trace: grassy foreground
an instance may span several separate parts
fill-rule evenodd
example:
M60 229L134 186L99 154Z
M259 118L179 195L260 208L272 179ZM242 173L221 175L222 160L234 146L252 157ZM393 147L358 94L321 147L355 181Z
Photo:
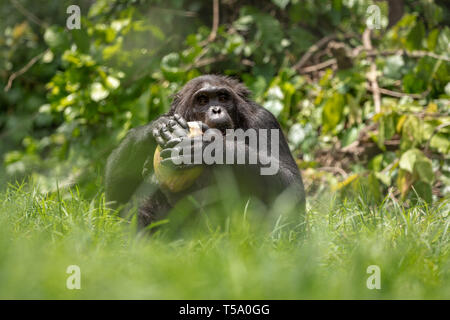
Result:
M63 195L43 195L27 186L9 188L0 194L0 298L43 299L105 298L118 299L352 299L380 298L385 299L450 298L449 213L449 201L444 201L431 207L422 204L412 208L403 208L388 199L378 206L369 206L359 201L344 203L328 197L308 203L306 238L301 238L293 234L283 235L279 232L267 232L253 223L252 216L258 215L228 204L230 217L223 226L191 227L191 232L176 235L158 232L151 237L136 235L133 221L127 221L106 210L101 197L91 201L84 200L75 192ZM67 290L66 285L67 275L66 270L69 265L79 265L81 272L81 290ZM369 275L366 270L369 265L378 265L381 271L381 290L369 290L365 284ZM165 227L170 229L170 222Z

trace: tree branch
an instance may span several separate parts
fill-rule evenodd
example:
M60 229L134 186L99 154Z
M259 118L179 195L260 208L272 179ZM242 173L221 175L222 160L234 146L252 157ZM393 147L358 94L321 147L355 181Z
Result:
M407 97L409 97L413 99L422 99L426 97L427 94L428 96L429 90L424 91L422 94L411 94L400 92L390 90L383 88L378 88L378 91L382 94L398 98ZM367 85L366 88L367 89L372 92L373 92L373 88L369 85Z
M50 49L47 49L31 59L26 65L19 70L13 73L8 79L7 85L5 86L4 91L7 92L9 91L12 85L12 83L15 79L28 71L43 55L47 53Z
M211 32L208 38L209 43L210 42L214 41L217 35L217 32L219 24L219 0L213 0L213 23Z
M366 76L370 84L371 89L373 96L375 112L378 113L381 111L381 100L380 89L377 80L377 71L374 57L370 57L370 69ZM371 41L371 31L368 27L363 33L362 38L363 45L365 50L370 51L373 49Z
M45 23L38 18L29 11L24 7L23 7L21 3L16 0L10 0L10 3L20 12L25 16L32 22L43 28L45 27Z
M438 60L442 60L448 62L450 62L450 57L442 55L438 55L432 52L423 51L419 51L415 50L416 51L394 50L387 50L383 51L369 50L371 51L367 51L367 56L371 57L380 55L384 56L395 55L405 55L409 57L418 58L425 57L425 56L433 58Z
M332 40L338 39L340 36L336 34L331 34L321 39L308 49L306 52L301 58L293 67L297 71L301 69L311 57L314 53L315 52L324 46L329 42ZM348 37L354 36L354 33L348 33L343 35L340 37L346 38L350 38Z
M336 59L332 58L333 59L330 59L315 65L306 67L299 70L298 69L299 73L309 73L317 71L328 67L333 65L337 63Z

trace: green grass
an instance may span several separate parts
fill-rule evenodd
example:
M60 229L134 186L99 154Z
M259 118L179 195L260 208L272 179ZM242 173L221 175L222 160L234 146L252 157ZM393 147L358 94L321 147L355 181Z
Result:
M411 208L405 208L388 199L378 206L370 206L359 200L344 202L328 197L308 201L305 238L277 227L272 233L258 223L258 213L243 209L241 204L228 202L225 207L210 215L226 213L227 218L217 224L210 219L199 219L198 224L186 226L186 230L174 229L169 221L153 236L136 235L134 223L119 217L105 208L101 197L87 202L73 189L71 193L43 195L28 185L10 187L0 194L0 298L89 299L328 299L383 299L450 298L449 219L449 202L443 201L431 207L421 204ZM67 290L66 285L66 267L77 264L81 269L81 290ZM381 290L369 290L366 286L367 275L366 270L369 265L378 265L381 270Z

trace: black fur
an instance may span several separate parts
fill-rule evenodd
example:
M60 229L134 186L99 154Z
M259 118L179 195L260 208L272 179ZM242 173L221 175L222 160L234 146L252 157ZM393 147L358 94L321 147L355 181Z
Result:
M152 159L157 144L152 134L153 130L168 122L168 119L176 113L188 121L199 120L194 118L193 111L193 94L207 83L214 86L227 87L232 94L235 110L231 116L234 128L249 129L279 129L280 134L279 147L279 173L272 176L260 176L258 165L236 165L231 168L242 190L250 196L259 198L268 205L280 194L287 189L291 189L299 206L304 206L305 193L301 176L297 166L291 154L286 140L276 119L269 111L258 105L250 99L250 92L244 85L233 79L227 77L214 75L204 75L190 81L175 95L170 111L149 124L131 130L119 146L108 158L106 173L106 199L111 206L116 207L129 201L143 181L142 170L147 159ZM163 218L166 214L180 198L195 189L210 183L218 183L211 178L213 167L208 167L193 187L179 194L171 194L154 185L152 190L140 207L138 220L141 228L156 220ZM237 152L256 152L246 148Z

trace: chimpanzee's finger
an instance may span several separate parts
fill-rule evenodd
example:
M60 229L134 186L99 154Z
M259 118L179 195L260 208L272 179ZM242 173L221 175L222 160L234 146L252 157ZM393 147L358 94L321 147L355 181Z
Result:
M160 137L155 138L156 141L159 146L164 147L165 143L165 141Z
M174 120L170 120L167 125L169 128L169 129L173 129L177 124L178 123Z
M205 123L201 122L200 127L201 125L201 129L203 133L210 129L208 125Z
M165 144L165 142L161 137L159 133L159 130L158 129L154 129L152 132L152 134L154 138L158 145L160 145L162 148Z
M171 120L168 124L169 129L175 137L183 137L188 136L189 132L189 130L183 127L177 122L175 120Z
M189 127L186 121L182 116L178 114L174 114L174 120L178 122L182 128L189 129Z
M180 154L180 150L176 148L166 148L162 150L161 149L160 156L163 159L167 159L171 157L174 152L176 155Z
M182 170L194 167L196 165L192 164L183 164L185 163L175 164L180 162L179 159L179 157L174 157L176 158L171 157L171 158L164 159L161 161L161 165L162 165L173 170Z
M174 138L176 139L169 140L165 145L165 148L171 148L179 144L180 142L181 144L182 139L178 138Z
M155 138L159 136L160 136L159 133L159 128L156 128L152 130L152 134L154 138L155 136Z
M165 141L169 141L176 137L174 137L169 130L170 129L166 126L165 126L160 129L160 135Z

